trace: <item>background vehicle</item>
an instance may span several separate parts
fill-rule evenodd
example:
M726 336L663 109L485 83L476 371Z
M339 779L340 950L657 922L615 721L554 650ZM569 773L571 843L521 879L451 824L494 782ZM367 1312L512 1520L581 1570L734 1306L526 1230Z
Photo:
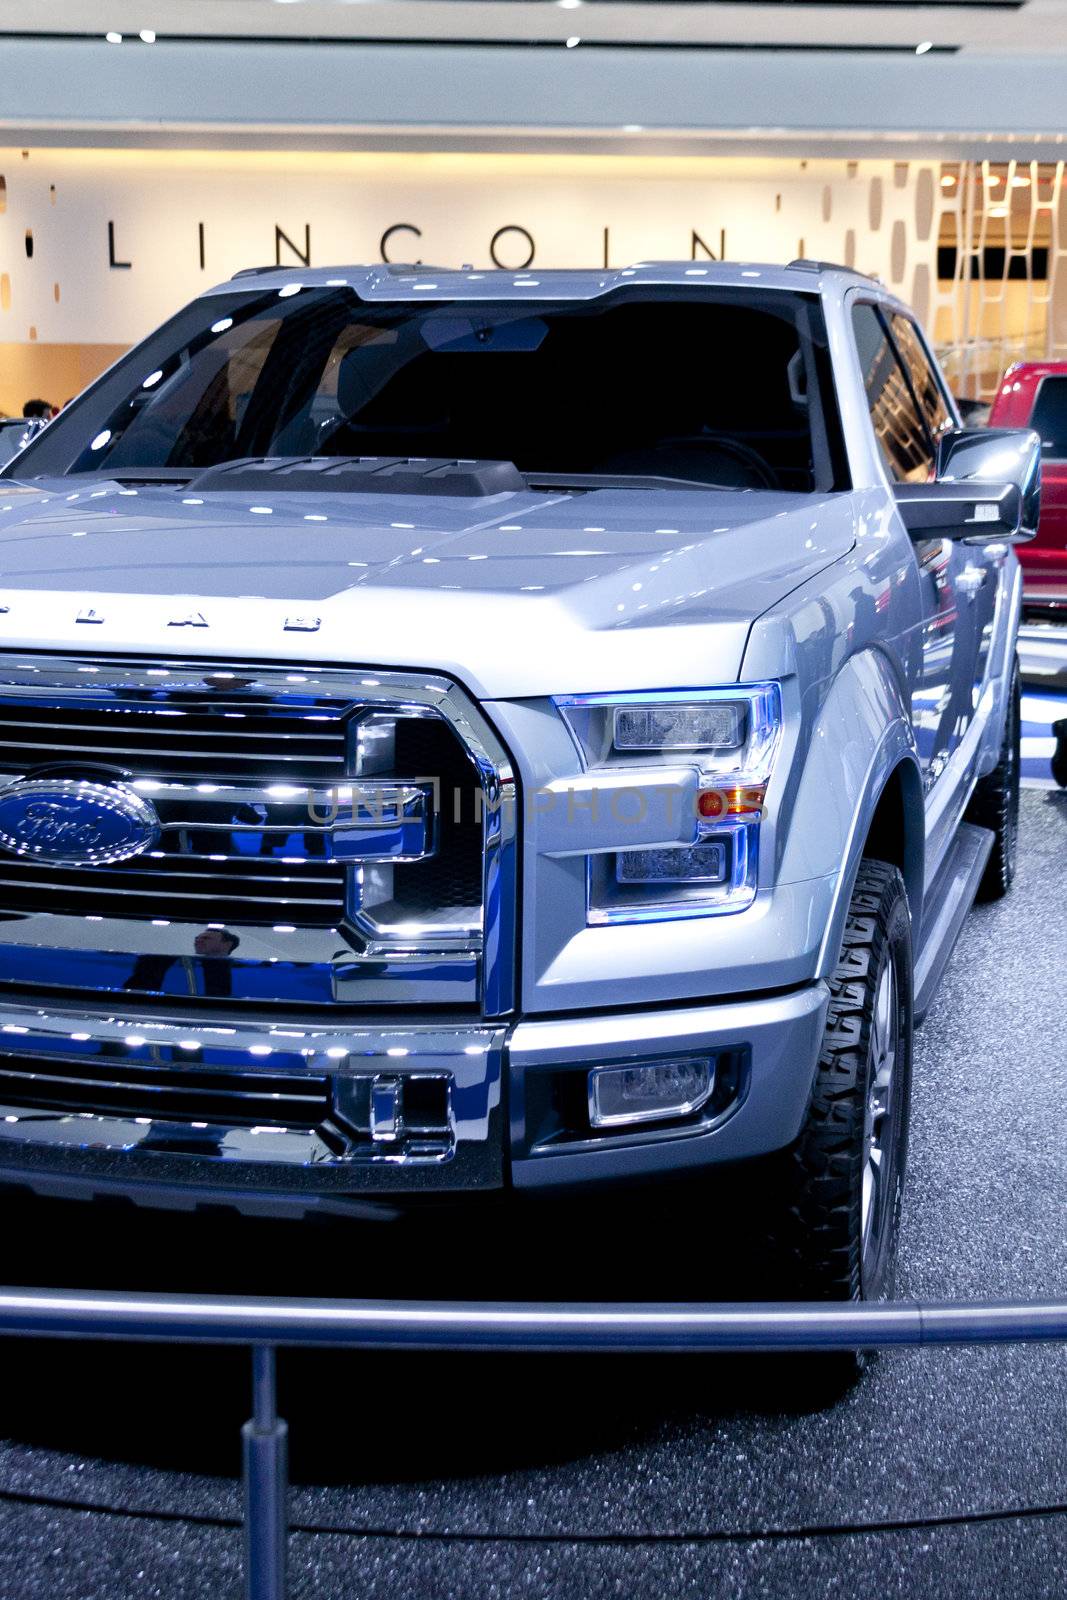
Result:
M1019 552L1024 574L1024 613L1039 619L1067 621L1067 361L1018 362L1007 370L990 412L991 427L1032 427L1041 437L1043 492L1041 519L1036 539Z
M5 483L0 729L0 1164L39 1189L285 1207L498 1189L570 1190L672 1177L701 1186L712 1166L757 1160L780 1270L802 1295L880 1297L890 1291L906 1152L913 1018L925 1012L975 890L1002 895L1014 875L1018 798L1018 566L1011 547L1037 523L1040 455L1031 433L964 429L913 316L871 279L804 261L783 269L720 264L539 275L352 268L250 274L201 297L100 380L29 448Z
M45 426L44 422L35 418L0 418L0 466L6 465Z

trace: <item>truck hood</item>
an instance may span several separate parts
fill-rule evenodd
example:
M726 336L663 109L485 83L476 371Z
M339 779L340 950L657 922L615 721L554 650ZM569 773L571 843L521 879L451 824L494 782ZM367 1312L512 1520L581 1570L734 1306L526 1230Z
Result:
M853 547L857 507L851 494L801 495L767 491L629 490L509 493L476 500L408 495L246 494L68 479L0 484L0 647L336 663L447 672L483 699L696 685L737 680L749 628L758 615Z

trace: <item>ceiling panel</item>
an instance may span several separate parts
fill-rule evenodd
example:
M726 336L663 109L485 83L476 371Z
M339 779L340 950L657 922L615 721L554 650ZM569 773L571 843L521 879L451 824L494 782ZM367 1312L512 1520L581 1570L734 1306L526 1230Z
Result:
M722 151L825 146L855 154L888 141L957 155L1041 153L1067 141L1067 0L930 0L918 6L891 0L414 0L0 0L0 128L14 142L255 145L261 148L533 148L537 141L576 149L637 147L650 154L716 144Z
M138 42L143 29L162 44L174 38L403 40L565 44L568 38L618 47L672 45L773 48L936 48L1017 54L1067 50L1067 0L927 0L923 5L900 0L61 0L0 0L0 34L121 35L124 43Z

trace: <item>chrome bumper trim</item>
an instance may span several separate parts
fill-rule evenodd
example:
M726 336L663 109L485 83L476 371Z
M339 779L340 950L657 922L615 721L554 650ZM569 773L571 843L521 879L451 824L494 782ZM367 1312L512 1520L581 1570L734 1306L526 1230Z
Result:
M203 1167L294 1169L339 1177L353 1187L364 1187L355 1169L458 1169L445 1180L446 1187L481 1187L500 1180L503 1144L500 1111L504 1040L503 1026L360 1026L191 1020L127 1012L90 1016L82 1012L6 1007L0 1013L0 1167L17 1164L20 1151L37 1161L73 1157L174 1158ZM286 1116L306 1085L324 1086L324 1113L318 1125L287 1127ZM142 1094L150 1115L76 1109L77 1097L112 1099ZM429 1084L442 1085L441 1116L431 1125L410 1110L413 1093ZM185 1097L200 1096L204 1109L176 1116L168 1103L191 1074L196 1076ZM245 1100L267 1109L261 1122L225 1117ZM391 1106L391 1125L382 1118L385 1104Z
M50 919L62 925L53 929L42 916L4 926L3 966L0 970L0 997L6 987L21 997L29 989L86 990L98 1003L114 991L114 1003L167 1005L184 998L263 1006L278 1003L284 994L287 1014L295 1005L325 1008L341 1004L413 1010L425 1005L476 1007L479 997L479 951L450 945L444 937L438 950L393 948L337 949L337 935L328 929L288 930L226 924L252 955L205 961L195 955L195 929L176 923L160 928L144 924L137 957L131 953L120 924L91 924L65 931L72 918ZM159 993L164 976L171 986L180 977L186 991ZM264 989L263 966L269 965L271 989ZM113 939L120 945L113 953L105 942ZM293 960L294 943L304 959ZM94 932L101 947L92 947Z
M827 985L818 982L784 994L631 1013L487 1024L362 1025L195 1020L113 1011L105 1016L25 1007L0 1008L0 1181L22 1172L35 1186L77 1179L122 1185L147 1197L153 1185L187 1184L192 1196L228 1184L310 1194L484 1189L502 1187L507 1146L513 1187L528 1188L633 1180L758 1156L786 1146L797 1136L808 1103L828 1003ZM26 1104L4 1103L5 1063L17 1062L22 1078L35 1057L60 1063L64 1077L77 1076L77 1062L105 1057L107 1082L144 1080L154 1067L172 1076L160 1099L173 1089L183 1061L202 1074L239 1075L252 1094L271 1077L286 1076L296 1101L309 1078L328 1082L331 1112L320 1127L287 1128L281 1116L257 1134L234 1121L202 1126L164 1114L145 1117L82 1113ZM744 1064L736 1098L713 1118L691 1126L620 1130L548 1144L540 1142L534 1114L538 1074L585 1086L588 1068L686 1054L730 1053ZM439 1139L400 1140L408 1082L447 1079L451 1155L443 1155ZM505 1073L511 1140L503 1122Z

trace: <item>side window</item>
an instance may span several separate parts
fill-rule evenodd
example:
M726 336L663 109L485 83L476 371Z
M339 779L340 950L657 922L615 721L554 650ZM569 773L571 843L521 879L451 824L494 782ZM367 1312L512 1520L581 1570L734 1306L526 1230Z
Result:
M1046 377L1041 381L1030 424L1040 435L1042 442L1042 453L1046 460L1067 460L1067 377Z
M912 388L932 435L936 438L954 425L936 374L914 324L909 318L896 313L891 320L892 333L900 356L910 379Z
M899 481L921 482L929 479L934 468L935 452L931 435L920 412L879 312L872 304L860 303L853 306L852 321L872 424L889 474Z

